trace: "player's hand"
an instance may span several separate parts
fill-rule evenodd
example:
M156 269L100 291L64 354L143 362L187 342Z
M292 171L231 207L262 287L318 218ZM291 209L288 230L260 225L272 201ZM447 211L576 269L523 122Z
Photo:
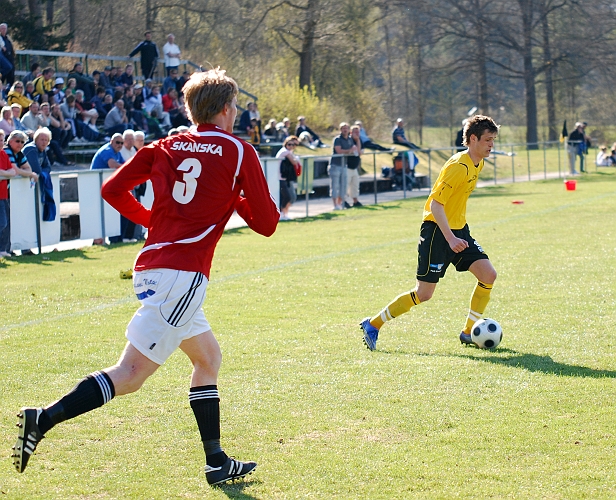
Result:
M465 240L454 236L450 241L448 241L449 244L451 249L456 253L458 253L462 251L468 247L469 243Z

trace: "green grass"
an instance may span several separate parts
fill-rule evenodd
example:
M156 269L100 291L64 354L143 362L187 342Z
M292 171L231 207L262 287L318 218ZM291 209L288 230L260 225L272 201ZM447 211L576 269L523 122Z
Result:
M272 239L261 238L244 228L227 232L219 244L204 308L225 354L220 379L223 446L240 459L257 459L260 468L246 481L216 489L208 488L202 470L204 458L187 398L191 365L178 351L136 394L116 399L103 408L63 424L49 432L22 476L13 470L8 456L15 439L15 414L21 405L43 405L61 396L84 375L114 363L125 342L123 330L137 306L129 281L118 279L119 271L131 266L138 246L123 245L0 261L0 303L4 326L0 326L0 446L5 450L0 475L0 498L108 499L229 498L259 499L324 498L356 499L493 498L607 499L616 497L615 437L616 361L616 286L612 275L616 265L616 173L610 169L578 178L578 191L566 192L560 179L478 189L469 202L468 215L473 235L489 254L499 274L487 312L504 326L503 344L493 352L461 347L456 337L464 321L473 284L471 275L450 270L432 300L383 327L376 352L369 352L362 344L357 322L414 284L417 239L423 199L411 199L281 224Z

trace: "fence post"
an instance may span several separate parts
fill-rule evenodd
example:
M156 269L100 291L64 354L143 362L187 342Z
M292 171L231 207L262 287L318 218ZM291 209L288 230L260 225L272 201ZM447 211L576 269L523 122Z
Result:
M431 175L431 149L428 149L428 184L430 188L432 186Z
M402 156L402 174L403 194L403 198L406 199L406 168L408 164L409 160L408 151L406 154Z
M308 163L308 159L306 158L302 158L303 164L302 168L304 177L305 196L306 216L307 218L309 215L309 197L308 180L307 167Z
M35 197L34 195L35 211L36 229L38 254L41 255L42 253L41 233L40 214L39 202L38 201L40 196L39 191L39 185L38 181L34 183Z
M497 157L498 156L494 155L494 162L493 167L494 165L494 183L496 186L497 182Z
M561 177L561 158L560 141L557 146L558 154L558 174L559 180ZM563 143L564 145L564 140Z
M102 233L102 237L103 241L105 240L106 236L106 231L105 226L104 201L101 195L100 199L101 219ZM102 188L103 178L103 170L99 170L99 193Z
M512 143L511 148L511 157L512 161L511 165L512 169L512 182L515 183L515 159L514 146Z
M530 153L529 144L531 143L527 143L526 148L527 146L527 163L528 177L528 181L532 180L531 179L530 159Z
M547 173L546 154L546 144L544 140L543 145L543 149L544 167L544 179L547 179Z
M376 152L374 152L373 155L373 161L374 181L374 203L378 205L378 200L377 193L378 189L377 188L377 183L376 162Z

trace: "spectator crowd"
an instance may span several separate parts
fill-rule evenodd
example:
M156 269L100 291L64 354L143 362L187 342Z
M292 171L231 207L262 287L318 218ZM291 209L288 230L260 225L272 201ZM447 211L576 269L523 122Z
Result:
M90 169L116 169L131 157L147 141L178 133L191 125L186 111L182 89L191 74L185 71L180 74L181 51L173 34L169 34L161 52L148 31L144 32L144 39L130 52L129 57L140 56L140 74L136 74L134 65L105 66L88 73L80 61L58 75L53 67L33 62L27 74L20 80L15 78L15 54L6 24L0 24L0 74L3 84L0 100L0 133L5 140L4 150L8 159L0 157L0 256L10 255L8 200L11 191L6 188L10 177L22 175L40 183L40 189L44 192L47 175L53 166L69 166L75 164L66 157L69 146L95 147ZM278 152L281 196L280 205L283 220L288 218L288 210L297 197L297 180L301 172L301 164L294 151L300 145L312 150L329 147L307 123L305 116L299 116L294 129L288 116L279 121L273 118L263 125L257 103L251 100L239 117L239 130L258 151L263 142L282 146ZM393 150L378 144L369 138L360 121L351 126L345 122L340 125L340 134L334 138L328 170L331 180L331 193L335 210L361 206L359 199L359 176L362 152L366 149L384 152ZM112 242L132 240L142 237L142 231L127 220L121 219L121 235L112 238ZM392 134L392 143L408 148L417 149L405 136L402 119L398 119ZM164 75L157 75L158 60L162 57L164 61ZM144 185L135 189L135 196L143 195ZM49 207L53 205L53 189L48 192ZM50 207L48 217L56 213Z
M57 74L54 68L33 62L27 74L20 80L15 76L15 54L7 25L3 23L0 27L0 78L3 82L0 103L0 257L12 256L10 237L10 199L9 179L17 176L30 177L32 184L38 182L42 198L46 199L44 220L54 220L55 206L49 173L53 166L70 166L75 164L66 157L69 145L86 147L102 145L95 154L91 164L92 169L117 168L132 156L146 141L161 138L191 125L187 115L182 88L190 76L188 72L179 73L181 51L170 33L163 48L165 67L164 79L157 79L156 70L159 51L149 31L145 33L145 39L131 52L130 57L140 53L142 75L138 77L132 63L119 67L109 66L86 73L82 62L77 62L64 73ZM131 240L142 236L141 231L127 220L122 220L122 233L116 241ZM136 188L135 196L143 195L143 186Z

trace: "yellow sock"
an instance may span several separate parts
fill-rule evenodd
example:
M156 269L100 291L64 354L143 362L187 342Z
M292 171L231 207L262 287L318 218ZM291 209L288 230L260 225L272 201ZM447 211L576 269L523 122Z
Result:
M471 298L470 307L465 326L463 330L464 333L469 334L474 323L480 319L485 310L490 299L490 295L493 285L491 284L486 284L478 281Z
M380 329L384 323L409 311L414 306L420 303L415 290L401 294L398 296L391 302L377 315L371 318L370 322L375 328Z

